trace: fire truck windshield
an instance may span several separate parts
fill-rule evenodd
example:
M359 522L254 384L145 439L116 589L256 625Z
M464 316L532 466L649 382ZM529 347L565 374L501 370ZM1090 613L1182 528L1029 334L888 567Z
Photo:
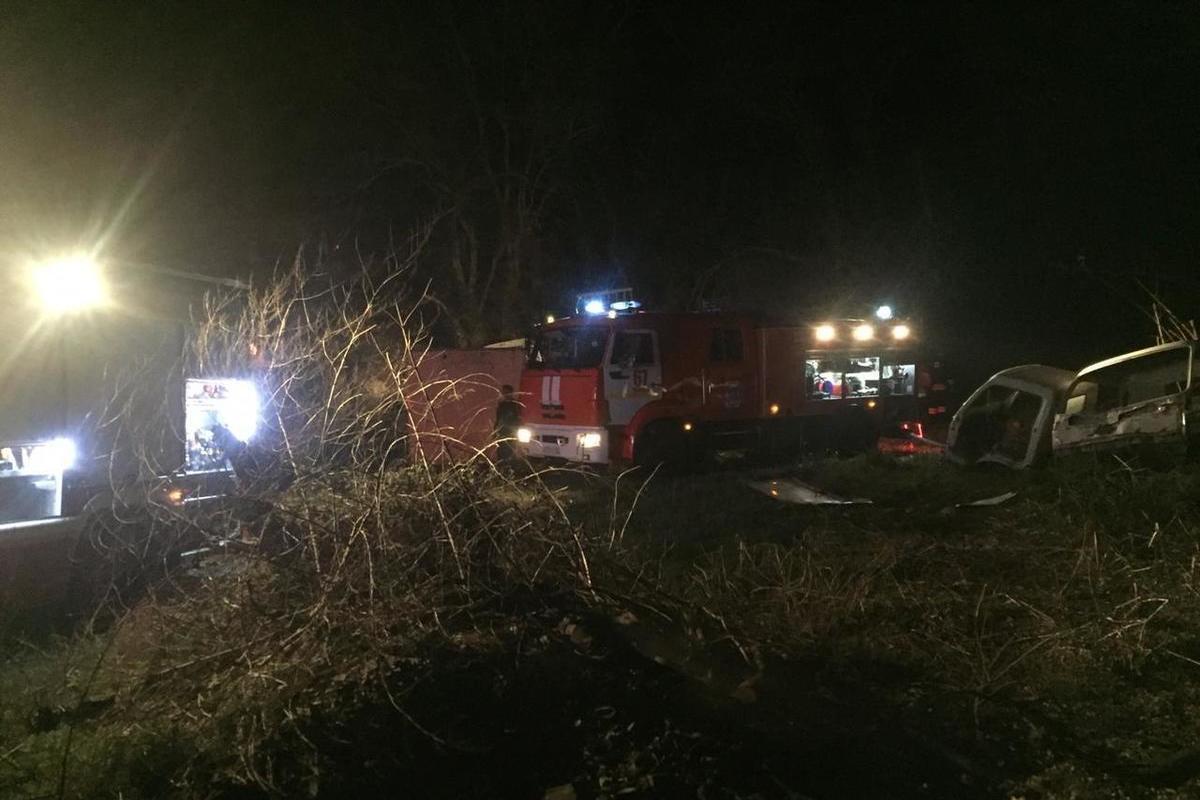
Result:
M533 338L528 357L528 366L534 369L581 369L598 367L603 359L609 332L607 328L585 326L543 331Z

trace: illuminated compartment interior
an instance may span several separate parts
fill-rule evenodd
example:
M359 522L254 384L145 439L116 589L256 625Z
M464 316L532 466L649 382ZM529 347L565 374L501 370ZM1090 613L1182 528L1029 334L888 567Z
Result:
M0 446L0 525L58 517L61 513L63 473L74 461L74 445L63 438L48 441Z
M259 416L259 402L256 388L250 381L238 379L188 379L185 386L186 471L190 473L217 471L229 469L229 454L232 449L249 441L257 431Z

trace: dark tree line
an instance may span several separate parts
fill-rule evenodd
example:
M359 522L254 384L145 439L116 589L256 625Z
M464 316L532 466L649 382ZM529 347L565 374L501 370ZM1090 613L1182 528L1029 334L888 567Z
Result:
M128 4L18 12L0 34L0 104L11 122L0 134L6 190L0 221L6 249L102 232L118 256L233 273L290 261L299 242L331 265L375 260L415 232L425 245L418 265L444 309L436 333L447 342L469 345L512 335L588 288L631 284L654 305L687 308L705 301L796 314L856 313L882 297L941 326L1030 355L1055 356L1047 342L1069 342L1100 313L1121 323L1059 355L1084 358L1145 333L1122 297L1078 272L1079 257L1118 286L1130 272L1154 282L1167 298L1188 290L1197 247L1196 79L1198 19L1186 4L927 7L903 4L857 9L813 2L706 9L676 2L531 2L344 9L238 7L225 14Z

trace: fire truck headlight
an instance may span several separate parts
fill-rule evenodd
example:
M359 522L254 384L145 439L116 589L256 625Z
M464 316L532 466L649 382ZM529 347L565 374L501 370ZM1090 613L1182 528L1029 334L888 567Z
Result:
M911 333L909 326L901 324L893 327L892 332L893 338L897 340L903 340L908 338Z
M517 441L523 444L529 444L532 440L532 431L528 428L522 427L517 429L516 435Z
M857 341L868 341L874 337L874 328L869 324L860 324L853 329L852 334L853 338Z
M31 472L54 474L63 472L73 466L77 456L75 443L68 439L60 438L34 446L29 452L27 467Z
M596 432L582 433L579 437L580 445L583 449L592 449L599 448L602 443L602 437L600 433Z
M831 342L836 336L836 331L833 325L827 324L822 324L815 328L814 334L817 341L822 342Z

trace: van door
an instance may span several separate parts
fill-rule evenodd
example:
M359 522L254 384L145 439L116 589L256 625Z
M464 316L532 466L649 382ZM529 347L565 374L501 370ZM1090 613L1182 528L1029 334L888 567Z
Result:
M628 329L614 331L604 369L604 391L609 410L609 423L616 425L626 425L641 407L662 394L662 370L656 331L651 330Z
M1139 444L1174 442L1183 445L1185 409L1191 384L1191 351L1188 345L1179 345L1082 372L1068 392L1064 410L1055 420L1053 440L1056 453L1074 449L1107 449Z

